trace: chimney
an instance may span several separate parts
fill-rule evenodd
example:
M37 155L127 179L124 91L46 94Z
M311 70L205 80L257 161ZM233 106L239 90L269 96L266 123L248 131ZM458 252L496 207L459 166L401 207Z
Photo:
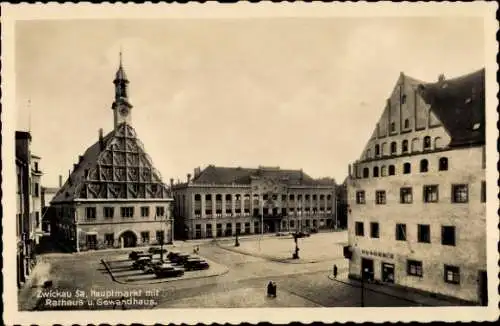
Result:
M170 178L170 187L173 188L174 183L174 179L172 178Z
M59 188L63 187L62 186L62 175L59 175Z
M191 181L191 175L189 172L187 175L187 183L189 184Z
M104 150L103 132L103 130L101 127L99 130L99 142L101 152L103 150Z
M352 175L352 167L350 163L348 166L348 176L351 177Z
M194 169L194 178L198 177L199 176L201 172L201 168L199 167L198 167Z
M445 75L444 74L440 74L438 77L438 82L443 82L445 79Z

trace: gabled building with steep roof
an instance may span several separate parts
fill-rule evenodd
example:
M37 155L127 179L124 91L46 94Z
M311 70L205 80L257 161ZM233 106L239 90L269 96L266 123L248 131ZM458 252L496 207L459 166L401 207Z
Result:
M120 59L120 65L115 78L115 100L112 106L114 117L114 129L104 136L101 128L97 141L86 150L70 172L67 180L52 199L51 206L55 208L55 215L51 224L51 234L56 238L65 242L76 251L112 247L131 247L172 241L172 231L171 204L173 200L159 173L155 168L131 124L131 112L133 108L128 99L128 81Z
M191 238L210 238L248 234L257 234L269 232L310 230L324 228L333 228L335 223L335 181L331 179L313 179L301 170L285 170L278 167L243 168L239 167L218 167L210 165L203 170L199 168L195 169L193 178L188 173L186 182L174 185L171 179L175 201L176 237Z
M485 114L485 69L461 77L449 79L439 76L438 82L422 82L401 74L371 137L357 160L349 168L348 189L349 217L348 222L349 246L345 248L345 255L350 258L349 273L351 277L369 279L385 283L394 283L402 286L485 304L487 297L486 270L486 247Z

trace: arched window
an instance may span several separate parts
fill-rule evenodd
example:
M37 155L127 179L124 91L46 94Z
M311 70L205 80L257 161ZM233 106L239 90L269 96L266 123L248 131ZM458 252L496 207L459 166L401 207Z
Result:
M226 194L225 199L227 201L231 201L231 194Z
M441 137L436 137L434 140L434 147L435 149L439 149L444 147L443 142Z
M416 152L420 150L419 146L420 142L419 144L419 140L418 138L414 138L413 140L412 138L411 148L411 152Z
M388 154L387 147L387 143L384 142L382 145L382 150L381 148L382 154L382 156L384 156Z
M408 140L403 140L402 145L402 153L407 153L408 151Z
M220 194L216 194L216 201L222 201L222 195Z
M448 159L445 157L441 157L439 160L439 171L447 171L448 169Z
M375 146L375 157L378 157L380 154L380 147L377 143Z
M367 159L371 159L371 150L369 149L367 149L366 153L366 157Z
M378 167L374 167L373 170L373 177L379 177L379 171Z
M411 163L407 163L409 162L403 164L403 173L406 174L410 174L411 172Z
M424 139L423 148L424 150L428 150L431 149L431 137L429 136L425 136Z
M393 165L389 165L388 172L389 176L395 175L395 166Z
M205 200L210 201L208 200L212 200L212 198L211 194L206 194L205 196Z
M426 159L422 159L420 162L420 172L428 172L428 161Z
M366 166L363 170L363 178L368 178L369 176L369 170Z
M201 201L201 195L199 194L195 194L195 198L194 196L195 201Z
M387 170L386 166L382 166L381 169L381 176L383 177L387 176Z
M391 142L391 148L390 146L392 156L394 154L396 154L397 150L397 143L395 142Z

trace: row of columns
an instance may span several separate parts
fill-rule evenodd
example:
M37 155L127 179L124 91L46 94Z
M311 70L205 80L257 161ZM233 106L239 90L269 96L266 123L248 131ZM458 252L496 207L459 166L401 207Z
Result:
M316 207L318 212L322 206L326 211L328 207L328 198L326 195L321 203L321 201L316 199L316 205L313 204L312 195L309 200L309 206L306 205L305 200L299 200L295 197L294 201L287 200L282 202L280 196L275 200L276 206L281 212L281 208L302 208L303 211L308 206L311 210ZM210 207L206 207L206 201L205 196L201 196L201 201L195 201L195 194L192 194L192 201L194 204L192 207L191 216L195 216L195 210L199 207L202 218L206 217L206 209L212 209L212 215L216 215L217 205L217 201L212 198ZM258 207L255 206L254 196L246 197L249 204L246 208L245 206L245 198L243 194L240 199L240 207L242 214L247 207L251 216L254 208L258 208L259 208L260 214L263 214L264 202L260 195L259 198ZM220 206L222 217L230 216L226 214L227 207L225 195L222 195L221 205ZM233 215L235 213L236 203L235 196L233 194L230 207ZM334 202L332 201L331 209L333 209ZM214 199L216 194L211 194ZM198 207L197 203L200 203Z

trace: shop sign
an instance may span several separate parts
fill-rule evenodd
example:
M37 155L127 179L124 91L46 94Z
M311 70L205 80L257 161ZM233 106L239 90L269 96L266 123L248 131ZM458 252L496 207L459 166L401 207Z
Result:
M366 250L362 249L361 252L363 255L367 255L379 257L392 259L394 258L394 254L390 253L386 253L374 250Z

